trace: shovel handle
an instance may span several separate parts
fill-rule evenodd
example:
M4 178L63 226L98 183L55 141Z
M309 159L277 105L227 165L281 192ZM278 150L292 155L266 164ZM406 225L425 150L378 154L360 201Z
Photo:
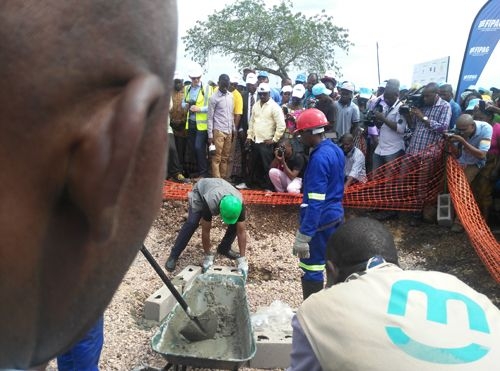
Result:
M183 309L190 318L193 316L190 309L188 305L184 299L172 283L163 270L151 254L147 249L143 243L140 249L142 253L159 276L179 303Z

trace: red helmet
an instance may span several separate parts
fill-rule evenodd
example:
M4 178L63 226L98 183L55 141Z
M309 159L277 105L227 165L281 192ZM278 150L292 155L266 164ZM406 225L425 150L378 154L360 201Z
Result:
M318 109L314 108L310 108L302 112L298 117L296 123L296 128L295 132L306 130L311 130L323 127L329 124L324 113Z

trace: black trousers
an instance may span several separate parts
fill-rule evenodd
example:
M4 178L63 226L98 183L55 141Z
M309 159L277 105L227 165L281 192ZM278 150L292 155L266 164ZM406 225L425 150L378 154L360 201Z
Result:
M269 176L269 172L271 163L274 158L274 144L257 143L253 143L252 148L250 159L252 165L249 171L250 184L255 187L265 189L273 190L274 188L270 180Z

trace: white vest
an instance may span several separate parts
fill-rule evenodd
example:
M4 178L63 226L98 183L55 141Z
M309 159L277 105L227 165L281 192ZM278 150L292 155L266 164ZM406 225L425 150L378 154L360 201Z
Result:
M311 296L299 308L297 316L323 370L402 371L447 371L470 370L479 371L500 370L500 312L485 295L480 294L452 275L436 272L414 271L404 271L393 265L385 265L369 270L366 274L344 283L338 284Z

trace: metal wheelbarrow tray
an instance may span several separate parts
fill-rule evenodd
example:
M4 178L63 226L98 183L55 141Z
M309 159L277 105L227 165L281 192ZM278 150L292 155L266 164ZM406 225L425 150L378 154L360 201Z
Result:
M215 338L191 343L178 332L189 320L178 303L162 324L152 339L152 349L166 358L169 363L177 365L185 365L195 367L225 369L233 370L244 365L255 355L256 349L243 278L235 275L211 274L202 274L197 277L183 296L194 313L199 313L209 308L215 312L218 318L218 326Z

